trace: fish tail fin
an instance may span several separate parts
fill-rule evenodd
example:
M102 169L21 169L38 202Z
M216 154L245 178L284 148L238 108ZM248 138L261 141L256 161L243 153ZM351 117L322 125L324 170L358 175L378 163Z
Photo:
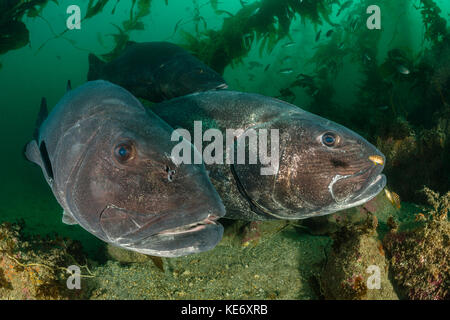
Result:
M94 80L98 80L104 65L105 65L105 62L104 62L95 55L91 53L90 53L88 57L89 65L88 77L88 81Z

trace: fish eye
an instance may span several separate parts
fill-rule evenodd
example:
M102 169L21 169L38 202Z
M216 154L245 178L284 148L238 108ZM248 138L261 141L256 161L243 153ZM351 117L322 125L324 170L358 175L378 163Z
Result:
M135 152L134 146L132 142L131 141L128 141L120 143L114 147L114 155L117 160L121 163L127 162L128 161L134 158Z
M335 134L331 132L327 132L322 135L322 142L325 146L330 147L331 147L335 146L338 140L338 139Z

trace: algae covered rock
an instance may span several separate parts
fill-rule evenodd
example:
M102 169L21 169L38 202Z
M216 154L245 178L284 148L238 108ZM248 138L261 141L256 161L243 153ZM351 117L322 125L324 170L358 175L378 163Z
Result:
M333 235L334 242L321 275L320 283L322 293L326 299L367 299L371 300L386 299L398 299L398 298L388 278L388 265L386 261L382 244L377 238L376 229L378 222L375 216L369 215L364 225L350 225L342 229L337 233Z
M80 290L70 290L67 286L67 280L70 275L67 270L68 266L78 265L74 257L80 259L81 250L78 243L57 238L53 239L44 239L35 237L26 239L21 233L22 227L17 224L4 223L0 225L0 299L80 299L87 298L90 289L86 282ZM89 269L84 268L83 272Z
M413 299L439 300L450 299L450 223L447 218L450 207L450 191L442 196L426 187L424 190L432 209L425 210L425 214L419 213L415 219L423 223L412 230L393 229L384 239L384 244L390 258L390 263L395 280L408 298Z

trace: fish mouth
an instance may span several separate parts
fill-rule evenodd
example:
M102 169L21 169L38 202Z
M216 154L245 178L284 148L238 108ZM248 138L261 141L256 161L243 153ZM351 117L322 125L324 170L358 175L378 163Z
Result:
M338 175L334 177L329 186L329 190L332 197L338 205L346 205L356 206L364 203L375 197L386 185L386 176L381 173L384 167L383 165L373 165L359 171L355 174L342 176ZM339 196L339 188L343 189L344 187L352 189L349 194L342 197Z
M210 214L205 219L186 225L169 229L167 229L156 234L161 235L177 235L186 233L197 232L204 229L211 225L218 225L217 221L220 217L216 215Z
M220 206L203 211L194 213L189 210L172 211L158 214L148 214L135 212L111 205L107 206L103 211L100 217L100 225L104 234L103 240L117 246L141 253L157 256L170 257L184 256L184 255L206 251L215 247L221 240L223 233L223 226L216 221L225 215L225 210L222 203Z
M372 179L364 190L359 195L355 196L352 200L355 206L359 205L371 200L373 198L385 187L387 180L385 175L383 174L378 174Z

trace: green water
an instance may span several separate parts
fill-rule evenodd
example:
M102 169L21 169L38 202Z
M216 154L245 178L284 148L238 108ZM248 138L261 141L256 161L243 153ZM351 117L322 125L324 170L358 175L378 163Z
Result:
M383 96L384 89L380 89L380 101L373 100L373 109L364 109L368 102L361 103L361 87L372 85L366 82L368 72L363 57L366 53L380 65L387 59L389 50L400 49L418 64L425 49L432 49L435 44L426 37L426 30L420 11L415 8L421 2L409 0L389 1L356 1L336 18L340 5L327 6L332 9L329 16L335 25L331 25L321 17L316 24L295 14L291 22L288 33L277 41L272 51L260 50L262 40L254 40L249 51L225 67L223 76L231 89L262 94L287 99L280 96L280 90L289 87L299 74L311 75L317 80L318 92L307 87L293 87L293 104L341 123L361 134L376 145L378 137L389 136L391 128L380 130L389 119L400 117L420 128L433 128L439 121L429 120L437 109L448 110L450 64L450 49L442 50L439 65L432 65L432 73L440 70L441 90L422 96L423 100L435 99L443 105L432 111L430 106L418 105L416 96L420 90L401 80L390 82L395 88L395 96ZM29 44L17 50L12 50L0 55L0 134L2 143L0 161L1 180L0 191L0 222L24 220L26 233L44 235L54 233L82 242L84 249L93 257L105 244L78 226L68 226L61 222L62 210L52 194L39 169L24 158L22 153L24 145L31 139L41 97L46 96L50 109L65 93L67 80L71 80L73 88L83 84L87 78L89 53L101 54L110 52L116 46L112 35L118 31L113 24L120 25L130 16L131 1L120 1L112 15L116 1L109 1L102 12L81 23L81 30L71 30L58 37L53 37L66 29L66 7L75 3L79 5L83 16L89 1L60 1L46 3L39 17L21 17L30 33ZM139 42L152 41L168 41L187 46L183 31L202 38L207 30L221 30L224 19L230 14L217 12L212 4L205 0L167 0L152 0L149 15L141 18L145 29L129 31L130 40ZM367 4L377 4L381 9L381 30L374 30L374 42L359 44L366 38L358 38L359 31L349 32L343 29L356 13L368 17L364 10ZM402 176L402 168L392 168L393 185L403 198L415 202L415 194L405 187L409 182L409 175ZM449 171L441 171L439 179L431 173L416 184L429 185L442 192L449 191ZM327 62L338 54L326 45L333 41L350 49L339 61L336 71ZM239 0L224 0L217 3L217 9L235 14L243 8ZM435 4L442 10L439 15L448 22L446 29L449 33L450 3L446 0L434 0ZM298 294L283 294L285 298L317 297L306 289ZM444 156L435 166L437 171L450 168ZM382 112L384 104L392 101L399 109ZM135 295L113 294L107 297L136 297ZM261 67L250 68L252 60L261 63ZM292 68L292 74L283 74L278 71ZM316 247L327 241L317 238ZM283 47L286 42L295 42L292 47ZM285 249L291 250L296 245L291 243ZM448 154L448 139L443 144ZM184 297L171 294L162 297ZM268 298L273 297L268 294L257 297ZM290 257L298 262L299 256ZM304 248L303 237L299 243ZM339 41L333 37L339 33ZM249 6L253 1L245 1ZM315 41L320 30L320 38ZM313 236L307 241L315 241ZM327 36L329 29L334 31Z

